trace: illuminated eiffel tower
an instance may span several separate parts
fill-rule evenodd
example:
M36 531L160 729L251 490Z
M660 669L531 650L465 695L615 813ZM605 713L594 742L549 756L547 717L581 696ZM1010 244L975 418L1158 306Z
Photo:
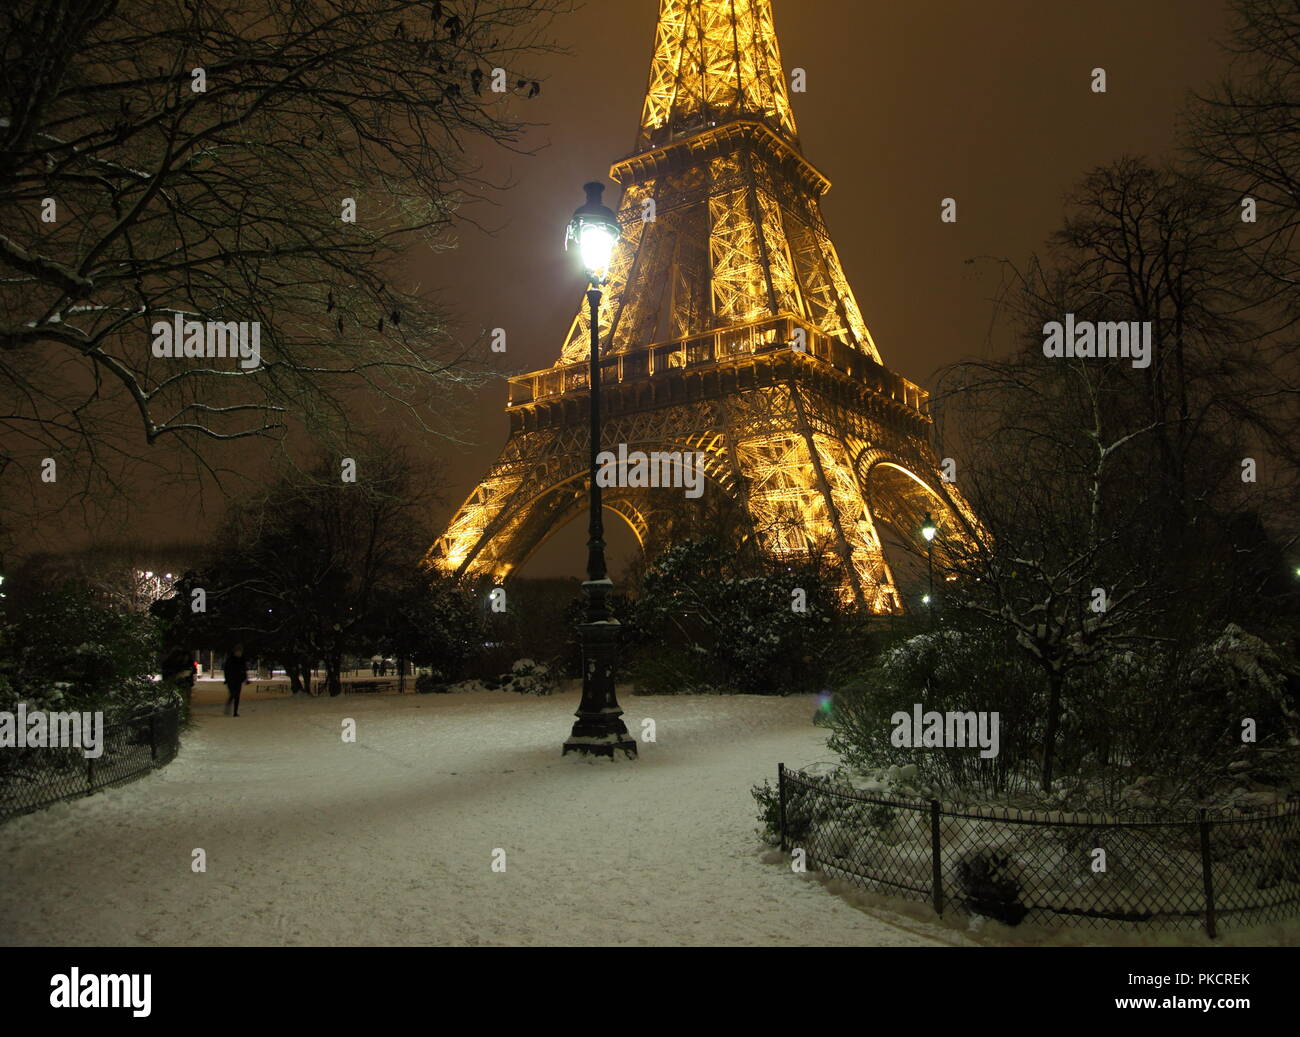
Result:
M605 450L704 452L710 492L720 492L744 505L767 552L783 558L827 546L844 564L846 592L874 613L897 611L901 603L881 545L880 527L891 523L902 537L914 538L926 511L943 512L943 503L930 489L939 477L929 442L928 394L883 366L826 228L819 201L832 185L801 153L769 0L662 0L649 85L635 153L613 165L610 177L625 189L618 217L624 233L613 262L601 314L603 443ZM461 577L505 580L547 539L587 507L589 317L582 305L555 367L510 380L510 437L503 453L455 516L426 561ZM604 506L627 521L646 552L662 548L671 494L680 510L681 489L605 489Z

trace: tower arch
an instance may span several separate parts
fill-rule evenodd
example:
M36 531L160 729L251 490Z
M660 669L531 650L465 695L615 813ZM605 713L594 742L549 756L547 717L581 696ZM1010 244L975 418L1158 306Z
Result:
M770 555L788 558L828 544L842 563L847 590L864 609L890 613L900 606L877 526L907 526L924 490L933 496L939 465L927 445L931 428L926 392L885 366L842 268L820 208L831 182L803 156L780 58L770 0L661 0L650 79L634 153L614 164L610 176L624 189L618 217L624 233L614 254L599 319L602 449L702 451L710 486L742 503ZM589 446L590 315L583 303L561 344L554 367L511 379L510 437L503 452L430 550L427 561L461 577L514 572L563 517L581 509ZM679 490L644 490L605 498L641 531L638 538L652 552L665 495Z

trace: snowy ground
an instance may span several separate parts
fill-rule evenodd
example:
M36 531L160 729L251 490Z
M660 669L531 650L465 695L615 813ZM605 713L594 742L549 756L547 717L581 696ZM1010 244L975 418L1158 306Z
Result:
M778 760L797 766L828 759L824 731L811 726L812 698L622 698L630 731L639 734L643 716L656 720L658 742L643 746L637 763L593 764L558 755L578 701L576 690L548 699L489 692L452 696L355 696L293 699L281 693L246 695L238 720L220 715L224 689L201 683L195 694L196 723L174 764L139 782L28 816L0 828L0 945L920 945L969 941L949 929L896 915L892 923L857 909L808 878L762 860L749 786L774 776ZM342 742L342 720L356 719L357 743ZM207 851L207 873L191 871L193 849ZM490 870L496 848L506 850L506 873Z

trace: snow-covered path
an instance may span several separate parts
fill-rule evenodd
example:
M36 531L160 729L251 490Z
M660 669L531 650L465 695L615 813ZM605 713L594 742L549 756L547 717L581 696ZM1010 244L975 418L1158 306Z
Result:
M211 692L196 693L196 722L176 762L140 782L16 820L0 829L0 944L145 945L919 945L945 941L941 930L916 923L904 930L857 910L790 869L760 862L750 786L774 775L778 760L797 765L828 758L824 731L812 727L813 699L622 697L629 729L639 735L643 716L656 720L658 738L635 763L594 764L558 755L579 696L573 690L550 699L486 692L467 695L245 700L240 719L224 718ZM357 743L340 739L345 716L357 719ZM191 871L193 849L207 851L207 873ZM506 850L506 873L490 870L495 848Z

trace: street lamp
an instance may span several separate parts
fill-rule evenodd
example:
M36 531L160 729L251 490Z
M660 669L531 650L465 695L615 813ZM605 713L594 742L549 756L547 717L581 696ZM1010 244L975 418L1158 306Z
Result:
M921 531L923 536L927 542L928 566L928 592L925 598L925 604L929 607L930 625L933 628L934 620L933 552L934 540L937 534L937 527L930 513L927 511Z
M608 576L605 555L601 490L597 478L601 425L600 396L599 311L603 286L621 230L614 213L602 204L603 184L589 182L584 188L588 201L576 211L567 231L566 252L576 246L590 283L587 295L590 317L590 512L585 617L579 628L583 659L583 690L576 721L562 751L564 755L574 752L587 756L616 758L620 752L631 758L637 757L637 744L629 735L616 696L615 671L619 625L609 610L608 597L614 586Z

